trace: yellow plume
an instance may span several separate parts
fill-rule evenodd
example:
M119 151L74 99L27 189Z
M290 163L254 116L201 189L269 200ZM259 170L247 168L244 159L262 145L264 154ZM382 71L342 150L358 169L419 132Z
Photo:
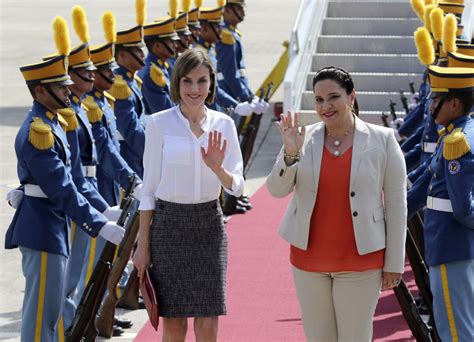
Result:
M109 43L114 43L116 40L116 31L115 18L112 12L108 11L103 14L102 19L102 24L105 38L108 44Z
M431 11L430 17L431 27L431 32L432 32L435 39L435 40L439 41L442 39L443 25L444 14L443 10L439 8L436 8Z
M81 6L74 6L72 10L72 14L73 26L76 33L79 38L83 43L87 43L90 39L89 35L88 24L85 11Z
M449 0L450 3L460 4L464 4L464 0Z
M425 0L425 6L432 5L436 6L438 1L436 0Z
M142 26L143 26L146 20L146 0L136 0L136 4L135 2L136 8L136 21L137 25Z
M452 52L456 51L456 42L455 44L456 39L457 21L455 15L453 14L447 14L444 21L443 34L443 45L444 49L448 52Z
M178 16L178 1L176 0L170 0L169 3L169 13L170 17L175 18Z
M425 65L429 65L434 63L435 59L435 53L432 41L430 35L429 31L424 27L419 27L415 32L415 43L418 53L418 57L421 63Z
M431 19L430 15L432 11L435 7L434 5L428 5L425 7L424 16L424 21L425 27L430 33L431 31Z
M217 7L224 7L226 4L226 0L217 0Z
M414 11L417 15L421 21L424 21L423 15L425 10L425 6L422 0L410 0L411 7L412 7Z
M198 8L202 7L203 0L194 0L194 4L196 8Z
M53 28L55 44L59 55L69 55L71 48L71 42L68 29L67 23L65 19L59 16L56 16L53 21Z
M182 0L182 8L183 12L187 12L186 13L190 11L191 5L191 0Z

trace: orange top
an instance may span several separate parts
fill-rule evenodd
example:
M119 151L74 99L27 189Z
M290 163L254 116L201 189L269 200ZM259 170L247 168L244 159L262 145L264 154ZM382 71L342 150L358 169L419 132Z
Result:
M350 189L350 175L352 151L352 147L339 157L335 156L325 148L323 154L320 172L317 198L310 222L310 230L307 250L303 250L291 245L290 259L293 266L304 271L315 272L363 271L373 269L379 269L383 267L384 249L360 256L356 247L349 197Z

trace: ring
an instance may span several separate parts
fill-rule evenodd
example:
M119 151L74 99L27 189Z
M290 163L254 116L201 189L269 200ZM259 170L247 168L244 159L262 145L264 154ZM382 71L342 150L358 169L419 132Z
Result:
M393 282L392 280L392 285L395 285L396 286L400 284L400 280L394 280Z

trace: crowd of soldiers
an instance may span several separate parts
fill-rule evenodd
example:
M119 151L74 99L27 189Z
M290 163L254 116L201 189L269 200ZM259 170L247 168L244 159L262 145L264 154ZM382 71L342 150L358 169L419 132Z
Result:
M430 314L428 331L422 332L423 321L419 319L412 331L418 331L417 340L472 341L474 337L474 201L473 195L474 173L474 159L472 149L474 145L473 95L474 87L474 46L470 40L463 40L463 1L455 0L445 2L412 0L411 5L425 26L417 29L414 35L420 61L426 68L418 92L404 119L393 120L391 124L404 152L408 175L408 225L407 254L414 268L416 281L423 299L418 303L420 311ZM424 217L424 226L412 224L417 217ZM410 258L421 250L420 258Z
M21 341L44 341L63 340L77 313L78 305L106 243L120 244L126 231L117 222L122 212L120 208L121 190L130 188L131 178L140 183L143 175L142 163L147 116L175 106L170 97L170 78L175 60L186 49L201 49L210 55L217 73L217 100L208 107L227 113L237 122L239 118L265 112L269 106L267 102L255 96L250 89L245 72L240 33L236 26L245 18L245 4L243 0L218 1L215 7L202 7L202 1L195 1L193 9L190 0L183 0L179 12L177 0L170 1L168 15L146 24L146 0L135 0L136 25L128 30L116 32L114 15L110 12L103 13L102 22L106 43L96 47L90 47L87 18L83 7L75 6L72 10L73 27L82 44L71 49L67 22L61 17L54 18L53 27L57 53L44 57L41 62L19 68L33 98L33 105L20 129L15 141L20 187L7 193L7 199L16 212L7 232L5 245L7 249L20 247L25 285L21 333ZM252 207L247 198L238 198L229 213L243 213ZM133 324L129 321L115 317L113 335L119 335ZM130 278L126 270L117 289L119 296ZM125 300L118 304L130 308Z

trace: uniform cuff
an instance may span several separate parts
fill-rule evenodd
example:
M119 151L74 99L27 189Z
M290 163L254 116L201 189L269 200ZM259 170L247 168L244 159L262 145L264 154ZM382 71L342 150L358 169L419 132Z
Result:
M155 198L152 196L142 196L140 200L139 210L142 211L154 210L155 208Z

